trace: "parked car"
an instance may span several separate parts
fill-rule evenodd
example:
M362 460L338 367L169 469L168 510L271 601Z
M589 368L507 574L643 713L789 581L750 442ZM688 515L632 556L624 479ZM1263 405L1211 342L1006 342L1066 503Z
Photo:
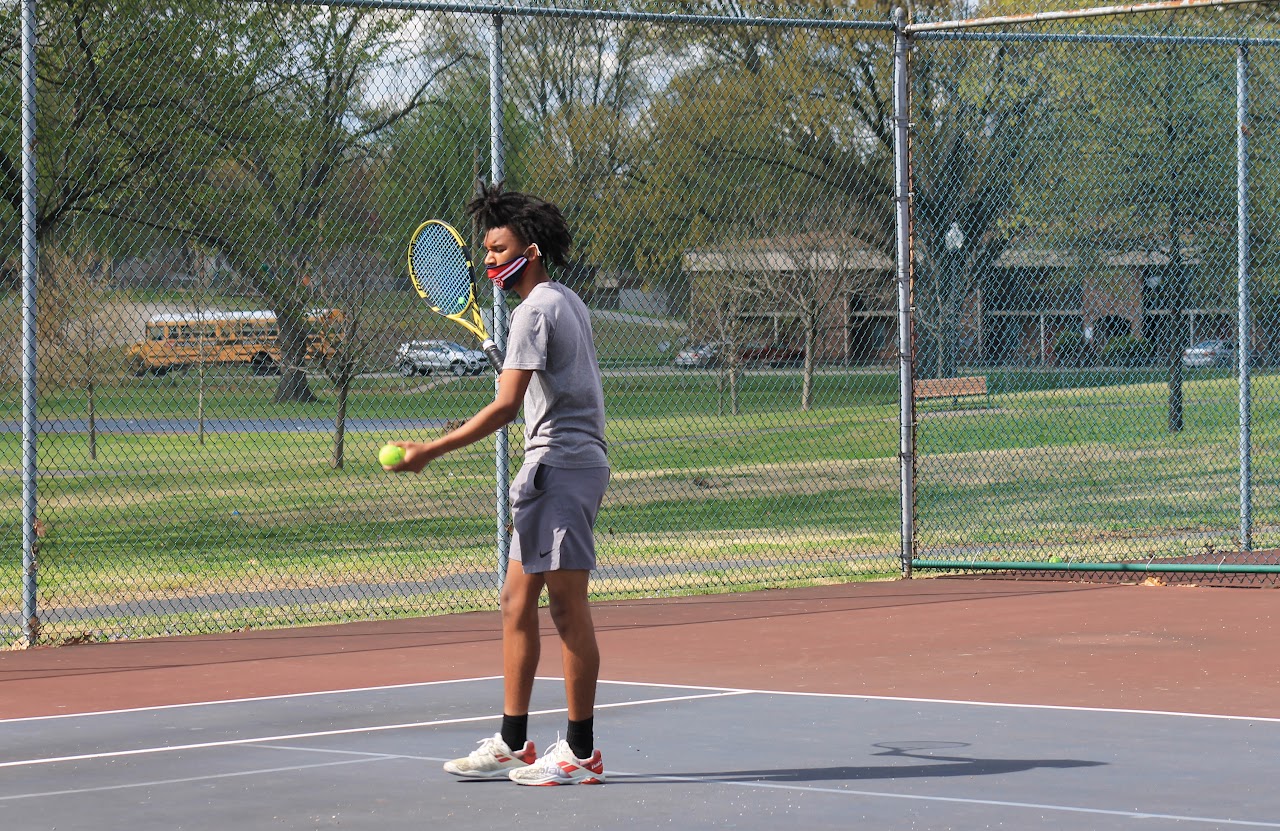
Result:
M1181 361L1184 367L1201 367L1228 366L1233 364L1236 359L1236 348L1234 342L1223 339L1213 339L1199 342L1183 350Z
M737 345L737 356L739 364L746 366L768 365L772 367L795 366L803 361L804 351L781 344L772 344L761 342L748 342ZM678 351L674 361L675 366L683 368L704 368L718 366L724 361L724 343L712 341Z
M488 361L482 357L479 361L473 353L478 350L468 350L452 342L436 340L417 340L401 343L396 352L395 363L402 376L429 375L436 373L450 373L456 376L475 375L481 374Z
M722 344L718 342L708 342L680 350L675 356L674 365L681 368L705 368L718 366Z
M480 371L483 372L491 367L488 357L481 349L462 345L457 342L450 341L445 343L457 350L468 354L472 356L480 366Z

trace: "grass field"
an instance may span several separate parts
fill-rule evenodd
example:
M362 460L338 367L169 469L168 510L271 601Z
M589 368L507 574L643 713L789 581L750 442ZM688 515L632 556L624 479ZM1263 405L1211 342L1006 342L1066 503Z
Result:
M1093 562L1116 558L1177 557L1208 550L1231 551L1238 548L1240 474L1237 387L1233 379L1200 372L1185 383L1184 430L1175 434L1168 431L1168 387L1152 380L1115 387L1045 390L995 396L989 412L923 418L918 434L919 464L917 497L920 546L954 551L956 558L1042 560L1049 556ZM1280 380L1274 374L1254 378L1252 420L1252 472L1255 548L1280 543L1280 493L1277 489Z
M333 430L300 430L290 419L332 420L333 394L316 378L317 404L270 404L276 379L224 373L205 378L203 413L206 421L246 419L243 429L206 433L202 445L188 427L198 413L194 374L128 380L97 391L96 416L117 428L101 430L91 459L86 434L45 432L40 438L40 504L48 535L41 540L39 582L47 639L143 635L493 607L495 593L493 449L487 442L446 457L421 476L387 476L372 458L383 440L434 434L445 421L471 413L492 395L492 377L439 381L382 376L361 378L349 403L348 419L376 425L378 419L415 420L417 430L369 428L347 434L345 466L332 468ZM799 411L799 372L751 372L742 379L738 415L730 415L720 378L712 372L611 371L606 379L613 478L598 526L602 571L596 583L598 596L700 592L815 581L875 578L897 574L899 542L897 380L889 373L826 370L816 378L816 408ZM990 400L958 410L936 404L921 408L918 431L917 526L920 549L985 559L1178 555L1197 545L1227 546L1236 523L1237 436L1234 383L1214 373L1192 374L1186 383L1186 428L1174 436L1165 429L1166 390L1157 372L992 373ZM1270 374L1254 379L1255 514L1262 544L1280 520L1276 453L1280 380ZM20 434L0 434L8 507L0 516L12 551L19 551ZM45 421L85 418L84 393L64 390L43 395L39 412ZM21 570L0 585L0 605L14 622L3 637L16 637ZM14 400L6 398L0 417L12 423L18 416ZM186 429L154 432L167 419L184 419Z

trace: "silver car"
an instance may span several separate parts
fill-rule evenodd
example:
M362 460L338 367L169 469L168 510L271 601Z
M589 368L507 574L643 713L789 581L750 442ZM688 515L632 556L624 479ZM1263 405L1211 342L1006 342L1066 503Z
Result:
M468 354L480 365L480 374L490 368L489 358L482 349L465 346L454 341L447 341L446 344L461 352Z
M717 342L707 342L680 350L674 358L674 366L682 368L708 368L717 366L720 360L721 344Z
M407 377L440 373L449 373L456 376L475 375L482 373L487 361L476 359L476 350L467 350L452 342L436 340L416 340L400 344L396 352L395 363L401 375Z
M1234 363L1236 358L1236 348L1233 342L1223 339L1214 339L1199 342L1185 349L1182 354L1182 363L1184 367L1203 367L1228 366Z

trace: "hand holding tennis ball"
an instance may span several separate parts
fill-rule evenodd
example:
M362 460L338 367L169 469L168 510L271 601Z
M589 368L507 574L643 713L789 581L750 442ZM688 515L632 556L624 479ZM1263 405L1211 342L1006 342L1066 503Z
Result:
M406 453L404 448L394 444L386 444L379 450L378 457L379 463L385 468L393 467L400 464L405 458Z

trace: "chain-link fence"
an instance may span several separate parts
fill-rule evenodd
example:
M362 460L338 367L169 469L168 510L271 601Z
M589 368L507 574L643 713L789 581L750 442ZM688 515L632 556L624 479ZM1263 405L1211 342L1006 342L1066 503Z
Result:
M920 32L895 90L895 33L884 8L860 19L806 7L757 6L752 16L689 3L635 11L415 4L225 4L191 0L163 14L145 5L42 2L34 64L15 40L4 44L6 239L2 309L5 529L13 580L0 581L1 640L129 637L495 607L504 523L502 470L519 466L521 428L436 462L421 477L386 475L373 456L384 440L434 436L492 399L494 378L466 332L431 314L408 285L403 252L414 227L431 217L468 229L463 208L477 180L501 180L561 204L575 232L575 264L554 275L588 300L604 375L613 479L597 527L601 564L594 596L655 595L894 575L915 566L1170 557L1239 548L1236 377L1236 65L1239 37L1272 30L1262 14L1176 15L1177 31L1133 31L1133 19L1092 24L1102 41ZM1263 541L1276 519L1272 332L1276 289L1269 195L1276 69L1266 40L1249 51L1252 360L1251 544ZM913 233L904 238L895 181L895 95L911 82ZM912 248L913 302L899 308L902 242ZM22 161L36 163L35 203L23 223ZM898 331L912 319L916 360L900 360ZM23 92L37 112L34 144L22 138ZM30 1L2 12L14 33Z
M1275 432L1280 358L1280 249L1276 248L1277 123L1280 65L1272 13L1256 9L1073 20L1003 31L921 31L913 58L915 346L917 387L941 398L917 397L917 566L1152 571L1273 571L1280 519ZM947 396L966 377L975 396Z
M439 217L468 230L463 208L477 179L498 179L561 204L575 232L575 265L554 275L588 300L605 378L612 481L599 521L598 597L682 593L897 573L892 344L883 325L844 330L848 292L833 286L814 307L806 287L843 266L846 249L823 234L835 217L867 214L876 232L851 260L861 281L892 281L890 196L863 187L890 158L881 128L890 25L832 19L790 22L528 9L196 3L170 15L140 6L42 2L36 67L39 267L37 366L38 489L28 568L1 587L7 642L33 629L44 639L129 636L486 608L497 600L495 447L488 441L434 463L421 477L384 474L374 456L386 439L432 437L492 399L495 379L468 334L427 310L406 280L405 246L420 221ZM7 539L16 553L20 539L22 326L17 233L12 233L5 309ZM20 61L11 44L6 87L17 113ZM17 121L4 123L14 171L20 146ZM847 83L858 71L875 75L875 84L851 94ZM518 468L520 425L504 436ZM797 280L760 280L791 269Z

